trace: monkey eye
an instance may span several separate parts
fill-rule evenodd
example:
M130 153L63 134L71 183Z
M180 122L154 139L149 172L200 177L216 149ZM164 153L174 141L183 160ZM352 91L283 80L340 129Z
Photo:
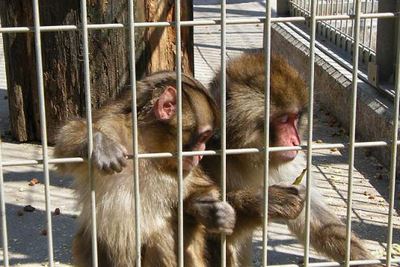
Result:
M213 134L213 131L212 130L208 130L200 134L200 136L198 138L197 143L206 143Z
M278 122L283 123L287 123L289 121L289 117L286 113L285 115L283 115L279 117L278 118Z

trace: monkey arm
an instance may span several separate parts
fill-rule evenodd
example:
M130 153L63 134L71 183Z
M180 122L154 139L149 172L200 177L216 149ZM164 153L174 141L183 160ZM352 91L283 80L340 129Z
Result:
M128 152L123 144L120 136L127 135L124 120L118 115L113 116L105 116L97 119L93 125L93 152L92 157L94 165L98 169L107 173L120 172L126 165L126 156ZM61 128L56 138L55 157L80 157L87 158L88 149L86 120L81 119L71 121ZM82 176L87 172L86 168L82 168L85 164L57 164L58 170L61 172L73 174L74 172L78 172Z
M200 168L195 168L189 176L185 178L185 184L187 195L184 200L184 213L188 216L206 227L206 231L213 233L222 233L231 234L234 228L236 216L233 208L226 202L222 202L220 199L220 195L218 189L212 181L202 172Z

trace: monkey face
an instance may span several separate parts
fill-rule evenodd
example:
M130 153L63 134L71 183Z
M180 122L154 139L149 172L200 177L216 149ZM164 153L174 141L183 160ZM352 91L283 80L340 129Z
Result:
M211 126L204 126L206 127L202 127L197 130L198 134L193 134L191 139L189 143L185 144L183 148L184 151L204 151L206 148L206 144L209 139L213 134L213 132ZM183 169L186 171L191 171L193 167L197 166L203 156L201 155L196 155L194 156L190 156L184 157L183 162Z
M299 112L294 112L292 113L287 113L271 118L271 122L270 125L272 134L271 139L272 146L286 146L284 147L299 146L301 142L299 132L299 122L301 116ZM271 160L275 162L279 162L284 163L293 160L297 156L298 152L294 150L292 151L283 151L275 152L271 153Z
M206 148L206 143L213 134L213 130L218 120L218 116L216 113L216 109L214 104L204 91L189 87L184 86L182 96L182 137L183 151L204 151ZM177 146L176 139L178 128L176 97L177 91L172 85L164 86L163 91L154 102L152 110L154 114L154 125L157 130L157 138L152 138L158 141L152 145L147 147L153 152L169 152L173 153L177 151ZM183 170L187 173L197 166L202 157L201 155L196 155L192 156L185 156L183 159ZM177 166L176 158L170 158L165 161L169 169L176 170ZM154 134L155 130L150 133Z

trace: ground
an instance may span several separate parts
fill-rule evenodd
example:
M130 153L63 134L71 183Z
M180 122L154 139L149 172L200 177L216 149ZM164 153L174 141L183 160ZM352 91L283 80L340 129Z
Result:
M32 167L4 167L5 193L10 262L12 265L39 266L45 264L48 253L47 239L43 230L46 224L42 166ZM352 218L353 229L361 238L366 240L367 245L376 256L383 257L386 244L389 196L388 191L388 171L364 150L356 149ZM335 213L345 220L346 208L348 174L348 150L332 150L328 149L315 151L313 159L313 179L327 202ZM75 227L76 216L79 212L77 208L72 188L72 179L61 177L51 170L51 210L60 209L60 215L52 215L55 260L58 266L71 265L71 242ZM220 26L203 26L195 28L195 67L196 77L206 85L220 66ZM4 138L1 150L3 161L9 161L23 159L41 159L41 146L34 144L17 144L8 139L8 113L4 63L2 43L0 38L0 130ZM271 224L268 229L268 264L286 264L299 262L303 253L302 247L288 231L285 225ZM260 48L262 44L262 25L236 25L227 27L227 50L228 58L234 57L245 48ZM314 125L314 140L318 143L347 143L348 137L340 124L325 110L319 107L317 102ZM229 1L227 12L229 17L264 16L265 3L260 1L235 1ZM219 18L219 1L209 0L205 1L195 0L194 19L209 18ZM261 233L259 230L253 241L255 255L255 266L260 266L262 242ZM398 194L394 222L394 243L400 243L400 224ZM22 212L25 205L30 205L37 209L32 212ZM35 177L40 183L30 187L28 183ZM312 253L312 260L322 259L322 257ZM0 255L0 265L3 259Z

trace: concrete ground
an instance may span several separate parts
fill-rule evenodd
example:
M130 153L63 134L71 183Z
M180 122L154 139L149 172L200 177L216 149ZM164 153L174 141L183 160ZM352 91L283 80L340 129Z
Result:
M43 233L46 224L44 192L42 168L38 167L8 167L4 169L6 207L10 261L11 265L32 266L45 265L47 257L47 238ZM357 149L355 165L352 218L353 229L361 238L365 239L368 246L377 257L383 257L386 244L388 201L388 171L365 151ZM324 198L336 214L345 220L346 214L347 182L348 167L347 162L348 150L316 150L313 159L313 177ZM55 259L58 266L71 265L71 256L70 252L72 236L75 229L75 218L78 213L71 185L71 179L62 177L51 171L51 210L60 209L60 215L52 215ZM195 27L195 69L197 78L207 84L220 65L220 31L218 26ZM8 111L2 43L0 38L0 128L3 139L1 150L3 160L8 161L20 159L41 159L41 146L36 144L18 144L10 141L8 133ZM268 230L268 264L283 264L300 262L303 252L302 247L288 231L285 225L271 224ZM229 58L238 54L245 48L258 48L262 46L262 25L236 25L227 27L227 53ZM327 111L316 107L315 112L315 120L314 139L319 143L332 143L347 142L348 138L341 127ZM228 17L238 17L263 16L264 1L230 0L227 7ZM195 19L219 17L219 1L211 0L195 0ZM397 194L396 210L394 220L394 243L400 243L400 213ZM260 266L262 241L259 231L253 241L255 255L254 266ZM23 206L30 205L37 209L33 212L22 212ZM42 183L29 187L29 182L35 177ZM322 259L320 255L312 254L313 261ZM0 265L3 259L0 251Z

